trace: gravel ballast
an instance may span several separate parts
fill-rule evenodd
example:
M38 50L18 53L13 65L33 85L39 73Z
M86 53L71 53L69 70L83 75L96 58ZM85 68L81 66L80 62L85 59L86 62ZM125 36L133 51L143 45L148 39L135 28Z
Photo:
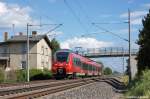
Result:
M41 99L120 99L121 94L116 93L113 88L113 87L108 84L104 82L97 82L95 83L86 85L76 88L71 89L61 92L49 95L42 97L38 98Z

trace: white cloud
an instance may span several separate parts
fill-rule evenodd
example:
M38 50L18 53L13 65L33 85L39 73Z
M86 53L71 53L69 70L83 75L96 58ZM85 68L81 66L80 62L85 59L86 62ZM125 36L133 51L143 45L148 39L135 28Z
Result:
M128 0L128 3L132 3L136 0Z
M148 12L144 10L145 11L137 11L131 12L131 24L136 25L141 25L142 23L142 19ZM119 16L122 18L128 18L128 13L124 13Z
M123 29L122 29L115 31L121 34L127 34L129 30L127 29L129 28L125 28ZM133 28L131 28L131 32L137 32L138 30L139 29Z
M142 23L142 18L136 18L131 20L131 24L136 25L141 25Z
M84 37L80 38L75 37L71 39L69 39L65 41L60 44L61 46L61 48L66 49L72 49L76 47L89 48L94 48L109 47L113 45L113 44L114 43L110 42L99 41L94 38L92 38L86 37L88 38Z
M33 23L37 23L37 21L32 19L32 16L31 18L30 13L32 10L29 6L23 7L16 4L9 4L2 2L0 2L0 21L1 25L5 25L6 27L6 25L15 24L16 27L21 27L26 25L28 23L26 22Z
M144 4L141 6L148 8L150 8L150 3L146 3L148 4Z
M134 18L143 16L147 14L147 11L133 11L135 12L131 12L131 18ZM128 13L124 13L119 16L122 18L127 18L128 17Z

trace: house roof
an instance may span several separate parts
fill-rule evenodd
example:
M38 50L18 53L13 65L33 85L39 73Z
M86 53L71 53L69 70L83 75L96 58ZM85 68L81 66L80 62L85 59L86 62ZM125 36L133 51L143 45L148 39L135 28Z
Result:
M26 42L27 40L27 36L25 35L16 35L18 36L13 36L9 39L3 42L0 42L0 45L8 43L12 43L21 42ZM51 47L50 41L47 35L36 35L34 36L29 36L30 43L31 42L38 42L42 39L45 39L48 45Z

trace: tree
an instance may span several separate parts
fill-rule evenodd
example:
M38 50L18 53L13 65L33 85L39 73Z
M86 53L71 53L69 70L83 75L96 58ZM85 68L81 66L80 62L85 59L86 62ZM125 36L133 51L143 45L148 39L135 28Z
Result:
M104 69L104 75L108 75L112 74L112 69L108 67L107 67L105 68Z
M54 37L50 43L52 50L52 55L58 50L60 49L60 45L58 41L57 41Z
M137 42L140 48L139 47L139 52L137 57L138 63L138 74L141 74L143 70L148 69L150 69L150 9L149 12L147 15L147 17L146 15L142 21L143 26L142 30L138 31L140 32L139 34L139 38L138 42Z
M121 73L117 71L113 71L113 75L117 75L121 74Z

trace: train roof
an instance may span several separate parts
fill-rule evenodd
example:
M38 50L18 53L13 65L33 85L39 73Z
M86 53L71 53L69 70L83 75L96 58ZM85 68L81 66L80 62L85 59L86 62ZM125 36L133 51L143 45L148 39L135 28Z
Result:
M68 52L71 53L69 52L73 53L73 51L68 49L61 49L55 52Z
M95 64L99 64L103 65L102 62L98 62L91 59L83 56L79 54L73 52L73 54L81 58L83 58L83 59L88 61L89 62L93 62Z
M89 60L97 64L99 64L103 65L102 62L98 62L86 57L82 56L82 55L75 52L69 49L61 49L55 52L67 52L72 53L87 60Z

